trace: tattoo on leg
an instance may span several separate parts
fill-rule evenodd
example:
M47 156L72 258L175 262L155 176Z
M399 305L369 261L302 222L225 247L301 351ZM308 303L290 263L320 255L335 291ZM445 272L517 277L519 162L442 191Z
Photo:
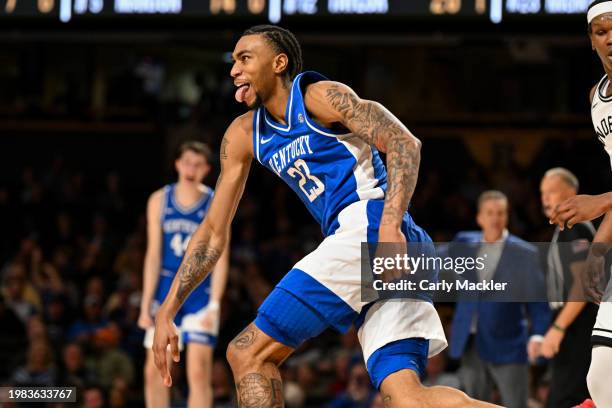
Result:
M186 256L181 265L178 272L180 280L177 295L178 300L183 302L195 287L205 278L207 274L214 266L221 254L219 250L209 247L206 243L200 242L194 246L193 250Z
M257 335L256 330L249 326L243 330L232 342L236 348L241 350L246 348L253 344L255 340Z
M250 373L243 377L237 385L239 408L269 408L272 402L273 390L269 380L263 375L256 373Z
M280 380L276 379L272 378L274 379L271 379L272 391L272 397L271 408L283 408L284 404L283 403L283 399L282 384Z
M383 396L383 406L386 408L390 408L391 406L391 397L390 395L387 395Z

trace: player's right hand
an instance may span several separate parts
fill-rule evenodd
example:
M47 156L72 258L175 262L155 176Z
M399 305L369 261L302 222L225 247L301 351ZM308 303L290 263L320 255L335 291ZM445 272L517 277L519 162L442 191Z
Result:
M137 324L139 328L145 330L154 326L154 322L152 318L149 313L143 309L140 313Z
M555 207L551 213L549 223L558 225L562 231L567 223L567 228L571 228L576 224L580 222L592 220L601 216L606 212L606 197L603 193L602 195L577 195L569 198Z
M162 305L156 316L155 323L155 330L153 344L154 362L162 377L164 385L168 387L172 386L172 379L170 373L170 368L167 363L167 351L169 346L173 361L178 363L180 361L179 342L179 332L173 320L172 316L165 312Z

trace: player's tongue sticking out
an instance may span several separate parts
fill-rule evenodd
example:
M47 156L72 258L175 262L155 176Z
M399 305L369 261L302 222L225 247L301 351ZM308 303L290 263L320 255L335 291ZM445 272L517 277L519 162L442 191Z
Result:
M250 87L250 85L246 84L241 86L237 89L237 90L235 94L235 99L240 103L244 101L245 100L245 96L248 91Z

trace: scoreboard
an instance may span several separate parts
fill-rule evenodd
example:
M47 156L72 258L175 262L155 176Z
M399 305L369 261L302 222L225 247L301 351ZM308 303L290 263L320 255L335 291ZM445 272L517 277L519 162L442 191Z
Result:
M371 16L372 18L397 17L434 19L454 16L458 18L487 20L493 23L500 23L507 17L526 15L535 15L540 16L553 15L584 14L591 0L0 0L0 21L9 18L34 18L39 17L54 18L66 23L83 16L93 17L97 16L110 17L122 15L139 15L151 17L168 15L200 17L213 19L220 16L264 19L272 23L278 23L285 19L300 17L306 19L321 16L333 17L352 16Z

